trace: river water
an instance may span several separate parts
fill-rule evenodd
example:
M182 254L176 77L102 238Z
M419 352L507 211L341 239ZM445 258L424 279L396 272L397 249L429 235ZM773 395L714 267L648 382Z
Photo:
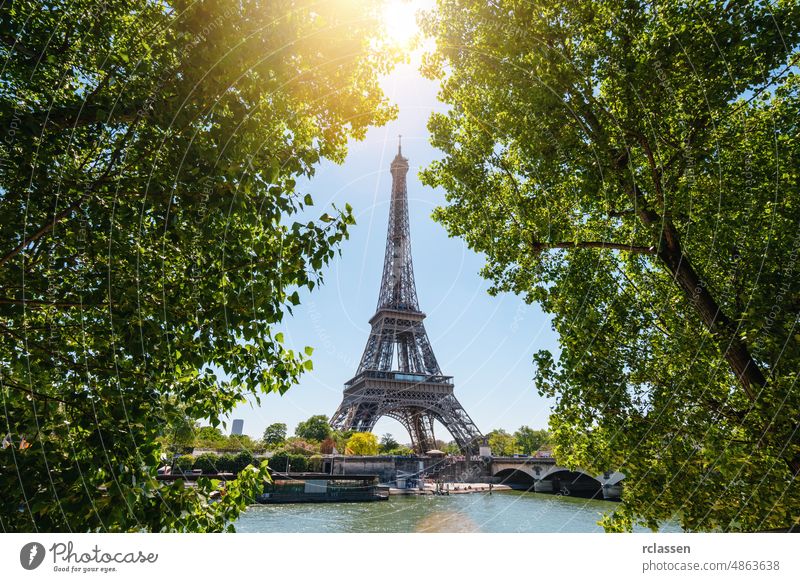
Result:
M384 502L263 505L249 507L236 524L237 531L246 533L265 532L453 532L517 533L556 532L603 532L597 522L604 513L612 511L617 504L611 502L516 491L464 494L445 496L393 496ZM681 531L677 524L666 524L661 531Z

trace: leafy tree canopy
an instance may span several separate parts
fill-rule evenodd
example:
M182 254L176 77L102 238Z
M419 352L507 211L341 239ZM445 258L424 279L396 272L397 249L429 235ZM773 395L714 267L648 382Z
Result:
M527 426L523 425L513 435L520 451L525 454L529 455L535 452L548 443L550 439L549 431L543 429L539 430L534 430Z
M227 448L240 451L241 452L251 452L257 449L263 449L263 445L259 441L254 439L248 435L243 434L241 435L230 435L228 438Z
M357 431L351 430L342 431L336 430L332 431L331 435L329 438L333 440L335 448L339 453L343 453L346 448L347 440Z
M381 453L388 453L388 452L398 448L401 444L389 433L382 435L379 448Z
M175 454L191 448L194 444L195 438L195 423L183 410L182 406L178 405L170 407L170 415L161 438L165 446L166 450L169 454Z
M616 467L627 474L622 506L603 522L608 529L630 529L636 522L652 528L672 517L691 530L753 531L796 524L800 502L800 390L800 334L798 330L800 279L800 79L797 74L800 4L794 1L759 2L517 1L439 0L437 13L426 18L425 29L436 38L436 53L426 61L426 73L442 80L441 98L453 107L430 118L433 143L444 155L423 173L424 183L446 189L448 204L434 217L487 259L483 274L493 282L493 292L512 291L539 303L552 317L561 345L558 359L545 350L535 355L537 390L558 401L550 421L559 462L598 471Z
M203 426L195 430L195 435L196 441L200 446L201 443L222 444L227 441L227 437L222 432L220 428L215 426Z
M514 436L511 435L506 431L502 429L496 429L487 434L488 441L492 454L496 456L509 456L515 454L517 447L517 443Z
M264 468L245 469L220 503L207 503L215 485L204 481L195 488L162 485L156 481L160 437L174 402L182 403L189 420L218 419L248 395L287 390L310 365L310 347L300 354L288 349L273 328L299 301L299 293L321 284L321 268L332 258L354 220L349 207L311 214L312 196L296 187L324 159L342 162L349 138L362 139L368 126L386 122L393 114L377 84L394 57L380 47L379 3L357 0L217 1L150 0L19 0L0 7L0 58L3 62L0 107L0 380L6 431L15 445L0 451L0 526L5 531L220 531L230 524L266 475ZM224 372L223 381L210 368Z
M379 446L377 436L372 433L366 432L355 432L347 441L346 449L346 454L355 455L374 455L378 454Z
M273 423L266 427L263 436L263 440L266 446L270 448L281 444L285 441L287 432L287 425L284 423Z
M461 455L462 452L456 441L449 441L443 451L452 455Z
M332 430L328 422L328 417L324 415L314 415L305 421L301 421L297 426L295 430L295 435L307 440L320 441L324 440L332 434Z

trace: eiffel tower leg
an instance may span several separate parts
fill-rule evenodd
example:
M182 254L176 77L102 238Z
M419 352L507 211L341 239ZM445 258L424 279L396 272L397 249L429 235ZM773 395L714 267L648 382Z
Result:
M339 406L329 422L330 426L335 430L344 430L344 427L348 424L348 419L351 415L351 407L348 407L343 404Z
M374 426L380 415L377 410L377 405L370 403L353 403L348 405L343 403L332 417L329 423L333 429L343 431L348 430L352 430L360 432L370 432Z
M454 395L450 395L438 403L437 418L453 437L462 452L466 455L472 455L477 454L483 438L479 430Z
M404 417L401 421L408 431L411 438L413 448L416 453L423 454L427 451L435 447L435 439L433 431L433 417L424 410L419 408L406 408L401 411L400 416Z
M434 433L434 423L435 417L428 413L425 413L421 420L422 425L423 424L426 437L426 446L425 451L431 450L436 448L436 441Z

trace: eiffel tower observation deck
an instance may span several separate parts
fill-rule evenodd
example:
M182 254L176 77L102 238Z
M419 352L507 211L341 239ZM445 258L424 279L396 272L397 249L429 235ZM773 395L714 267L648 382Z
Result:
M331 420L331 427L341 430L371 431L378 419L384 416L396 419L408 430L415 453L423 453L435 447L434 420L439 421L449 432L464 454L475 454L483 437L454 394L453 378L442 373L422 322L426 316L419 308L412 261L407 189L408 158L403 158L401 144L391 165L392 187L385 257L379 297L376 312L369 321L371 330L360 364L354 377L345 383L343 401Z

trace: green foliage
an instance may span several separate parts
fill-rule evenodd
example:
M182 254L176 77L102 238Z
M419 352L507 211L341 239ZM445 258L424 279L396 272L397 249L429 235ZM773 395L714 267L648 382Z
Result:
M492 294L510 290L542 305L559 335L560 356L544 351L535 354L536 384L540 394L557 400L550 424L558 462L595 471L616 468L627 474L622 505L602 523L609 529L630 529L635 522L652 528L673 517L690 530L756 531L796 524L800 502L800 392L796 388L800 366L799 302L800 284L800 82L796 69L800 26L798 2L751 2L535 1L439 0L437 13L426 18L425 29L436 37L436 53L425 63L427 73L442 80L441 96L452 106L429 120L433 143L444 155L423 172L424 183L445 188L448 205L435 211L435 218L487 259L482 274L493 282Z
M220 466L220 457L213 453L203 453L195 458L192 468L201 470L204 473L215 473L221 471Z
M163 437L163 441L166 446L166 452L170 455L187 451L191 452L195 438L195 426L193 421L185 414L180 406L175 406L174 409L170 406L167 410L175 412L168 421L165 433Z
M550 434L546 429L534 430L527 426L523 425L513 435L520 452L530 455L549 443L550 439Z
M263 451L264 447L260 441L256 441L247 435L231 435L227 436L223 435L220 429L213 427L202 427L198 432L194 443L195 447L212 449L218 452L259 451Z
M302 472L308 469L309 462L306 456L299 454L291 454L285 451L281 451L274 454L269 461L269 468L275 471L286 472L287 470L293 472Z
M284 423L273 423L266 428L263 435L263 442L268 449L274 448L280 445L285 441L287 432L287 425Z
M378 446L378 452L383 455L399 455L397 456L409 455L414 452L409 448L400 444L391 434L387 433L381 437L380 443ZM348 438L353 437L352 433Z
M398 456L405 456L412 455L414 451L410 448L404 445L400 445L392 449L385 451L380 452L387 455Z
M174 465L174 469L182 471L190 471L194 468L195 458L191 455L182 455L176 459Z
M219 428L211 426L204 426L196 430L195 434L194 445L199 448L217 448L226 446L228 442L228 438L223 434Z
M366 432L355 432L347 441L345 449L345 454L354 455L377 455L379 447L377 436L372 433Z
M232 473L236 471L236 465L237 467L236 459L234 455L230 453L224 453L218 457L216 466L218 472L225 473Z
M302 438L296 437L291 437L285 441L283 449L291 454L295 454L309 456L320 452L320 444L314 442L310 442Z
M341 454L345 451L347 444L348 439L356 432L354 430L350 430L340 431L332 431L331 437L335 443L336 450Z
M307 463L306 470L312 472L321 472L323 467L324 460L321 455L313 455L307 459Z
M306 440L321 441L328 437L333 433L328 422L328 417L324 415L314 415L305 421L301 421L296 427L295 432L296 436Z
M253 454L248 451L241 451L235 454L227 453L220 455L213 453L204 453L195 458L188 456L180 457L178 460L181 468L185 470L192 469L201 469L203 473L232 473L236 474L242 471L247 467L255 462Z
M183 489L156 481L162 435L178 401L190 422L224 416L248 396L286 391L310 365L310 348L299 353L287 348L274 328L307 291L322 283L322 267L332 259L354 221L350 207L329 209L315 220L307 211L313 200L296 186L323 160L344 161L348 140L363 138L369 125L385 123L393 114L378 85L378 75L388 69L391 57L376 40L380 4L364 0L211 2L119 0L113 2L20 0L2 5L3 81L0 88L0 378L7 427L16 445L0 452L0 511L4 531L217 531L226 529L264 473L259 467L248 471L219 503L207 503L213 483ZM33 446L20 452L17 445L24 436Z
M400 447L400 443L396 441L390 433L387 433L381 436L379 447L379 453L388 453Z
M254 458L253 454L249 451L241 451L234 456L234 471L238 473L244 469L249 465L254 464Z
M143 509L156 512L166 504L170 507L192 507L192 510L181 516L184 530L196 532L234 531L233 522L248 505L253 503L257 495L263 492L265 482L270 479L266 462L262 462L259 467L249 467L238 474L237 479L224 483L224 497L211 503L212 494L218 493L223 486L217 479L203 478L197 479L195 487L186 487L181 479L168 487L162 487L159 491L159 498L155 499Z
M517 444L514 436L511 435L506 431L502 429L496 429L487 434L488 441L491 451L494 456L511 456L516 452Z
M238 451L247 451L251 452L258 449L263 449L261 443L254 440L249 435L230 435L227 439L226 449Z
M309 464L309 459L305 455L295 454L290 454L289 459L291 471L300 472L308 470Z
M269 459L269 466L271 470L276 471L285 472L287 469L287 463L289 454L284 451L278 451L273 454Z
M460 455L462 452L458 445L455 441L449 441L443 450L445 452L452 455Z

